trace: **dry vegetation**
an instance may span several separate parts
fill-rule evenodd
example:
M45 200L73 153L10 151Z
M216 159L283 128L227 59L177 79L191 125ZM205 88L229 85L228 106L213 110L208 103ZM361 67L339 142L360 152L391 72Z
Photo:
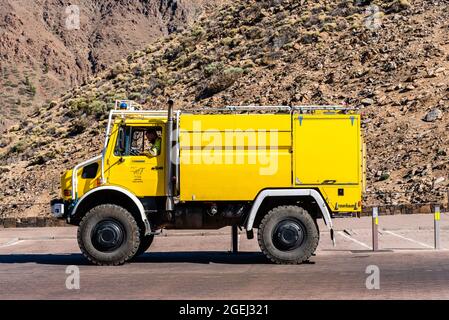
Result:
M168 96L176 100L178 107L193 109L199 106L250 105L347 104L361 109L368 148L368 192L365 204L382 203L388 204L447 200L449 162L448 119L449 84L447 78L449 71L449 22L449 7L446 1L315 1L249 0L238 1L206 15L190 29L174 33L121 60L83 86L69 91L55 101L36 111L34 115L10 130L0 141L3 153L0 170L7 170L0 178L0 200L4 202L46 200L56 195L61 171L98 152L104 129L106 113L116 99L131 98L151 109L164 108ZM373 17L380 23L378 28L368 28ZM379 6L379 12L367 11L369 4Z

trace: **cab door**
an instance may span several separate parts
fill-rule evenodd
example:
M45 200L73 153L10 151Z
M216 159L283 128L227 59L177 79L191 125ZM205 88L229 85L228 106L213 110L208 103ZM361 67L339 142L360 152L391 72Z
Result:
M116 140L115 138L114 148L110 148L110 154L107 158L105 175L109 185L116 185L127 189L138 197L146 197L165 196L164 154L165 134L165 129L163 125L155 123L145 123L145 125L124 125L117 127ZM151 145L147 139L145 131L155 129L162 140L162 147L158 156L150 156L144 153Z

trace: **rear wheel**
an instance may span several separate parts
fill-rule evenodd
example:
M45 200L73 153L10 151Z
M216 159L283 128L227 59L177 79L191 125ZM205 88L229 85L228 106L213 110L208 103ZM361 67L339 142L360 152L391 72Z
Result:
M136 253L140 245L140 235L139 228L135 219L125 208L116 205L106 204L91 209L81 221L78 230L78 241L80 249L87 259L93 263L99 265L120 265L131 259Z
M272 261L279 264L299 264L308 260L316 250L319 240L319 233L318 228L314 220L306 210L297 206L280 206L273 209L265 215L260 224L258 232L258 237L259 245L263 253Z

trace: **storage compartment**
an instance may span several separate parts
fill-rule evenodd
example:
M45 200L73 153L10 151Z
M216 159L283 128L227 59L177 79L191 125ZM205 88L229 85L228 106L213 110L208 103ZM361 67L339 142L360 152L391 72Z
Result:
M304 115L300 114L293 117L294 139L294 180L295 185L310 185L359 184L361 181L361 154L360 115L341 115L333 114L311 115Z

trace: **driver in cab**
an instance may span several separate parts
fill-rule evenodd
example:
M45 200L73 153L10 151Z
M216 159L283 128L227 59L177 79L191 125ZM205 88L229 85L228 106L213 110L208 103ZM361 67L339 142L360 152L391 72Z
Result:
M156 157L160 155L161 153L161 148L162 140L158 135L156 130L154 129L148 129L145 134L149 145L148 147L146 144L144 154L150 157Z

